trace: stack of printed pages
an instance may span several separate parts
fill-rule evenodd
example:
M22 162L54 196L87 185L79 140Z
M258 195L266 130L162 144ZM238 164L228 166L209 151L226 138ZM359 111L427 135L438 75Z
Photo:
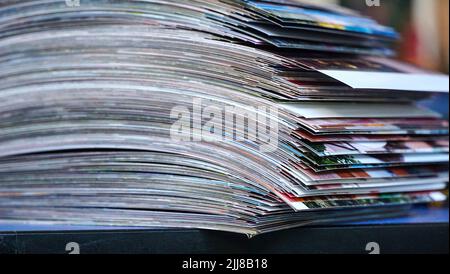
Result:
M300 226L336 224L408 214L411 204L445 202L448 179L449 146L448 121L432 110L422 107L421 102L448 91L449 77L396 61L396 44L400 38L396 31L358 13L338 6L318 4L314 1L192 0L148 0L144 1L86 0L1 0L0 5L0 224L71 225L152 228L195 228L228 231L251 235Z

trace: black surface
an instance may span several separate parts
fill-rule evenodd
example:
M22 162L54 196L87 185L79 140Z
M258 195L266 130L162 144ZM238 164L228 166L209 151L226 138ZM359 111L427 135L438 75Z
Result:
M381 254L425 254L448 253L449 241L448 237L449 229L448 224L412 224L410 225L354 226L338 227L307 227L260 235L250 239L243 235L211 231L195 230L164 230L142 231L98 231L66 232L0 232L0 253L52 253L67 254L66 243L75 242L79 244L81 254L103 253L162 254L271 254L367 254L366 245L370 242L375 242L379 244Z

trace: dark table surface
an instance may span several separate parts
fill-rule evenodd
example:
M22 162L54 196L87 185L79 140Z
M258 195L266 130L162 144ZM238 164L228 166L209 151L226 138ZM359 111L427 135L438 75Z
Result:
M381 254L404 253L448 253L449 215L448 208L435 208L419 207L414 209L409 217L369 221L364 222L322 227L304 227L260 235L250 239L244 235L214 231L165 229L151 230L147 229L111 228L44 226L19 226L0 224L0 253L70 253L70 243L75 243L79 248L81 254L100 253L175 254L203 254L207 253L230 254L312 254L336 253L367 254L368 244L373 242L378 246Z

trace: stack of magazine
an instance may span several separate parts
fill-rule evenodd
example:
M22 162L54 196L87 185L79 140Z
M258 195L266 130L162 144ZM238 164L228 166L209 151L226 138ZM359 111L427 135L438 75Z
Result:
M408 214L409 205L445 201L448 178L448 121L432 110L421 107L419 103L440 93L448 93L448 77L396 61L395 44L400 38L396 31L348 9L306 1L196 0L119 1L111 0L2 0L0 4L0 222L4 224L67 225L160 228L198 228L228 231L251 235L304 225L340 223Z

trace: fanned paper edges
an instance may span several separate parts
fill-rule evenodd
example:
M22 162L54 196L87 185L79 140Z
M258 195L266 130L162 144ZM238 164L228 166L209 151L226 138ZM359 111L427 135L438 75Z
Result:
M348 35L367 42L365 47L333 47L342 41L334 40L314 49L315 41L280 40L250 27L267 16L254 1L163 1L134 2L98 1L82 2L79 7L70 7L59 1L38 2L3 1L0 7L0 218L3 223L66 224L169 228L200 228L236 232L251 235L304 225L337 223L400 215L412 204L444 201L448 176L448 124L435 112L416 106L415 102L436 92L448 92L448 77L418 70L388 59L389 47L384 45L397 37L388 30L377 25L375 34L339 33L345 41ZM367 138L379 151L365 150L355 144L361 154L323 155L331 150L330 146L313 145L309 135L319 138ZM236 120L257 126L252 131L225 120L230 109ZM319 26L320 39L324 33L332 39L334 28ZM391 137L390 146L375 144L370 139L379 136L382 140ZM399 144L414 139L416 147ZM269 121L269 126L258 127L262 120ZM363 81L376 76L384 81ZM293 22L274 24L276 29ZM340 120L352 120L353 128ZM388 156L377 155L382 147ZM304 32L316 32L310 25Z

